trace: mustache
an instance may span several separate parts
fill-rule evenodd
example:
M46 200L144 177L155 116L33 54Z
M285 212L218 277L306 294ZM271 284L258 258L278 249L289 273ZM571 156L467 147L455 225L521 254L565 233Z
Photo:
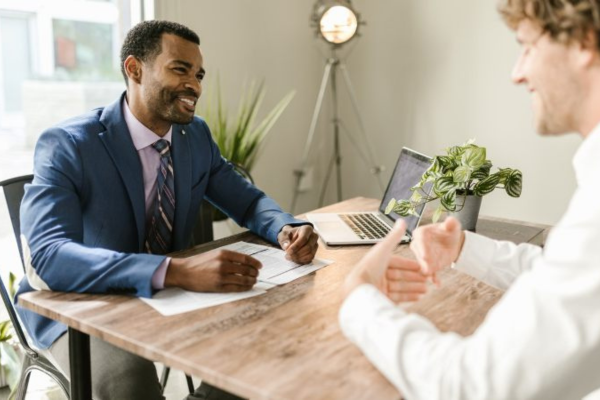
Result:
M187 90L185 91L181 91L173 93L172 98L175 99L180 96L184 96L193 97L197 100L199 98L199 94L195 92L192 90Z

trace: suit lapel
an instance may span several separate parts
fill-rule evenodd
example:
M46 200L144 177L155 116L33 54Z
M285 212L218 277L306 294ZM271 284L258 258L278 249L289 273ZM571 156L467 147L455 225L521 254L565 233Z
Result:
M130 199L135 218L138 234L138 246L141 252L145 235L145 203L142 166L123 116L121 106L125 94L123 94L118 101L106 107L100 118L100 122L106 127L106 131L100 133L99 136L106 148L117 168Z
M172 152L174 171L176 208L175 209L175 221L173 229L173 249L178 250L182 249L189 245L184 235L185 226L187 221L191 198L192 176L192 164L189 141L189 135L183 134L182 126L178 125L173 125L172 136Z

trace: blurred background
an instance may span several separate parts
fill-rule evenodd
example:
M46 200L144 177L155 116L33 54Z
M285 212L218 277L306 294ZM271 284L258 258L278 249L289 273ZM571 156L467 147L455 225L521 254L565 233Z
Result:
M168 19L186 24L200 35L207 74L204 84L204 92L215 91L218 75L223 102L235 112L244 86L253 80L264 81L266 91L261 112L265 114L290 92L296 93L264 141L252 173L257 184L289 211L295 188L295 171L301 167L302 156L329 49L309 21L315 1L281 0L19 0L0 0L0 180L32 171L32 150L41 131L61 120L113 101L125 88L119 72L119 49L126 30L142 19ZM441 154L445 148L476 137L476 143L485 147L495 167L520 168L524 176L522 197L514 200L499 189L484 198L481 212L485 215L554 224L563 212L575 185L570 161L581 139L576 135L543 139L534 133L530 101L527 91L510 83L510 72L519 50L512 32L500 20L493 3L473 0L442 1L438 0L353 0L352 5L366 23L360 26L359 36L340 49L338 54L349 72L369 143L373 147L377 164L386 166L380 177L385 185L403 145L429 155ZM358 133L358 121L345 86L339 85L339 116L346 128L340 136L342 163L342 198L364 196L381 198L382 189L368 162L363 161L357 149L366 146ZM316 209L333 150L331 93L327 90L294 213ZM13 257L7 264L19 265L12 241L10 226L4 207L0 207L0 241ZM325 205L338 200L333 177L323 194Z

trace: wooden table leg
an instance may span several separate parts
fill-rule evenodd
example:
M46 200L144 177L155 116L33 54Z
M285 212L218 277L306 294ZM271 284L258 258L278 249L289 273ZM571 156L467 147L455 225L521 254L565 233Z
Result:
M92 400L91 379L90 341L89 335L83 333L73 328L68 327L69 341L69 347L71 399L74 400Z

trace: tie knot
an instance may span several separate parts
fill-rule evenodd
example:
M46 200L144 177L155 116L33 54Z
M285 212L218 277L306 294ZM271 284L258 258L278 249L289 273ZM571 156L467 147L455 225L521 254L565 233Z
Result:
M170 146L168 141L164 139L159 139L159 140L152 144L152 145L156 151L160 153L161 156L166 156L169 152L169 148Z

